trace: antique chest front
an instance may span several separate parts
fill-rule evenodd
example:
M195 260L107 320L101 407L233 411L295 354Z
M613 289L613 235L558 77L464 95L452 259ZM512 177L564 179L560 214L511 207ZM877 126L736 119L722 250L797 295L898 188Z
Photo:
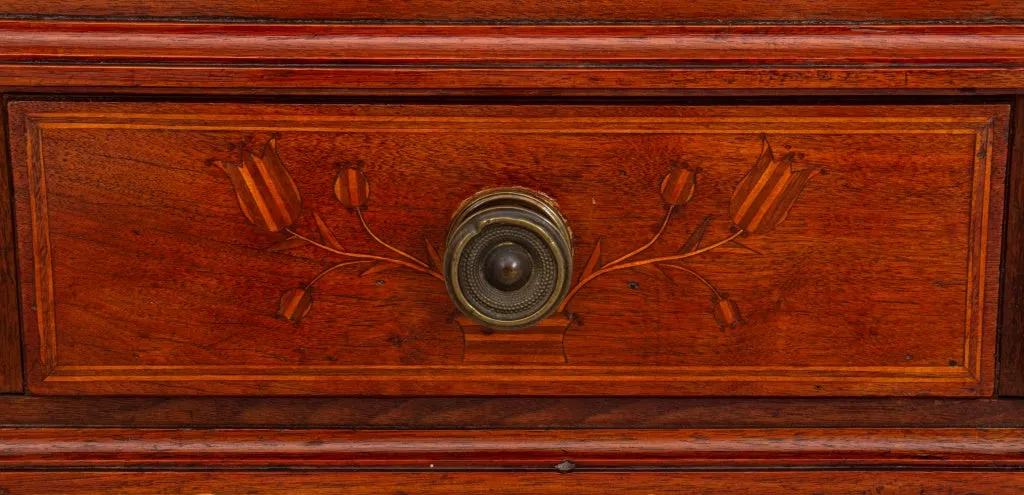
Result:
M566 2L443 6L420 2L273 7L255 2L156 2L147 9L98 0L39 7L14 0L0 19L0 88L4 135L0 200L0 493L675 493L693 488L714 493L1018 493L1023 486L1024 294L1022 139L1024 4L956 2L904 8L861 1L830 12L796 0L745 10L738 3L678 5L653 0L629 6L592 2L576 11Z

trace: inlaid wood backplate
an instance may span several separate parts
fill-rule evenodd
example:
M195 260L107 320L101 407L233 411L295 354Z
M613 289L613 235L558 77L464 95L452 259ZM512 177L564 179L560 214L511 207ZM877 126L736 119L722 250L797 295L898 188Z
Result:
M1008 105L884 106L694 106L260 105L17 101L9 105L29 390L40 394L657 395L896 395L983 396L992 394ZM447 294L440 264L449 218L462 201L484 188L529 187L553 198L572 229L575 267L569 296L553 316L526 331L491 331L462 318Z

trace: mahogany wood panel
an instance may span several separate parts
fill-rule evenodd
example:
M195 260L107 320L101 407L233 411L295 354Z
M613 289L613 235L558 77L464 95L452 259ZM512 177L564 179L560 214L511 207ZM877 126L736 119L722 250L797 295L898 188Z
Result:
M158 468L163 469L226 468L348 468L439 469L483 468L498 469L551 469L568 460L574 469L605 469L637 466L671 468L802 468L841 465L846 467L987 468L1024 468L1024 434L1018 429L785 429L603 430L437 430L433 431L249 430L0 429L0 469L41 469Z
M16 102L10 106L17 199L30 390L37 393L288 394L933 395L987 395L992 393L1008 106L857 107L310 106ZM575 323L562 331L564 363L539 365L467 364L462 335L443 287L426 269L389 271L361 277L345 270L317 281L313 309L307 317L278 311L278 299L304 286L325 263L382 250L359 226L364 221L383 240L427 261L425 241L441 244L449 215L462 199L483 188L511 184L536 188L558 199L576 235L577 258L589 256L600 238L605 264L566 309ZM246 222L225 171L238 166L242 141L250 143L243 153L291 171L305 213L286 234L261 232ZM813 176L784 223L734 215L733 223L757 234L730 233L728 217L735 185L768 162L789 165ZM359 220L330 194L337 168L358 166L374 192ZM667 209L657 187L672 166L701 167L698 201ZM650 261L611 262L674 219L650 253L654 261L688 260L682 274L632 270L654 266ZM745 320L722 322L714 309L728 299ZM702 247L690 254L672 255L690 239ZM721 219L701 229L708 215Z
M1007 396L1024 396L1024 97L1018 97L1015 104L1011 161L1006 231L1006 240L1004 248L1004 291L1001 309L1001 320L999 394Z
M844 2L825 2L810 0L757 0L741 2L650 0L575 0L571 1L507 0L446 1L442 0L309 0L302 2L273 3L256 0L166 0L143 2L120 0L71 0L60 2L39 2L31 0L5 0L2 13L12 16L80 16L94 18L104 16L139 18L179 17L194 20L236 18L300 20L360 21L403 20L426 22L699 22L719 23L740 22L789 22L896 21L939 21L984 22L1024 19L1024 5L1018 0L924 0L912 3L898 3L881 0L860 0Z
M577 67L581 65L621 67L695 67L862 66L932 67L946 63L960 67L1021 67L1024 57L1019 48L1024 42L1024 25L743 26L459 26L415 25L318 25L52 22L0 21L0 61L60 63L265 64L376 65L389 66L408 65L493 67Z
M259 428L317 427L324 428L430 429L533 428L649 428L808 427L823 428L846 427L909 427L913 428L972 427L1024 428L1024 400L890 398L863 399L777 398L538 398L516 397L486 398L403 398L173 397L61 397L9 396L0 398L0 425L14 426L215 428L220 427Z
M355 495L409 494L442 495L498 494L562 494L566 493L651 495L701 492L728 495L810 493L829 495L962 495L974 494L1015 495L1024 490L1024 473L1013 471L909 471L900 472L867 471L613 472L574 472L568 475L553 473L463 472L284 472L277 471L228 472L0 472L0 486L9 495L59 494L64 495L151 495L158 494L203 495L214 493L221 495L334 495L340 493Z
M18 316L19 312L13 219L13 199L10 193L10 169L7 161L8 155L6 146L5 117L5 109L0 107L0 393L23 392L23 383L20 320ZM0 94L0 102L4 98Z

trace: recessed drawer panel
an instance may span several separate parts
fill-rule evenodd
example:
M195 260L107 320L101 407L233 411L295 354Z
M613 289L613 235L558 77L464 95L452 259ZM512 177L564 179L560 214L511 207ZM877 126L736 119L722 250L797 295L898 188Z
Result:
M9 108L29 390L37 394L530 395L872 395L986 396L992 395L1008 105L881 106L267 105L16 101Z

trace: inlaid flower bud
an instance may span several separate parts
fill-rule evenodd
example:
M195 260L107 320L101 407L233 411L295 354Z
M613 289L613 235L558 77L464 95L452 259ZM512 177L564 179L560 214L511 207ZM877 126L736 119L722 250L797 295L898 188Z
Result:
M269 139L261 155L257 156L249 150L242 152L242 165L216 163L229 177L234 187L241 210L250 222L262 229L272 232L277 232L291 226L297 219L301 212L302 202L300 192L277 154L276 139Z
M734 301L730 300L727 295L722 294L712 299L714 316L719 325L720 329L724 330L742 324L742 319L741 314L737 305Z
M818 169L805 169L794 173L792 167L797 155L791 152L776 160L770 146L766 146L754 165L737 187L730 202L730 217L736 226L750 233L762 233L771 231L784 221L799 195L810 179L818 173Z
M356 168L352 167L342 167L338 172L334 185L334 190L336 198L344 205L349 208L359 208L365 206L369 196L369 184L363 172Z
M284 292L281 297L279 305L278 314L281 317L293 321L299 321L307 315L311 310L313 301L311 293L308 289L296 288Z
M669 172L662 181L660 189L662 197L666 204L673 206L677 206L685 204L692 200L695 194L697 171L684 162L674 164Z

